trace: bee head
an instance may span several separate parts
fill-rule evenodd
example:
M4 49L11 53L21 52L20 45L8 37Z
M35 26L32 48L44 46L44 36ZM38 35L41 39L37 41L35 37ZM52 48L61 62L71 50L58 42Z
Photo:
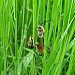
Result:
M40 31L45 32L44 28L43 27L39 25L37 29L37 31L39 31L42 32Z

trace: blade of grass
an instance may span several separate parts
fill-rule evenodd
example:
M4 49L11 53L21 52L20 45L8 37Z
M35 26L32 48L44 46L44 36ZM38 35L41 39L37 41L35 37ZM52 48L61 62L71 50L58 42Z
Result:
M45 13L45 0L41 0L41 23L44 23ZM44 27L44 24L43 25Z
M56 62L58 61L58 63L56 69L54 73L54 75L59 75L62 69L62 65L65 54L66 50L65 51L68 39L66 37L65 35L64 46L62 44L63 47L63 51L61 48L62 52L59 58ZM59 53L60 53L60 52L59 51Z
M17 0L14 0L15 3L14 4L15 8L14 6L15 10L14 12L15 16L15 58L16 62L15 67L15 71L16 75L18 75L18 63L19 65L18 58L18 51L17 38Z
M18 75L20 75L22 73L20 72L24 70L25 75L26 74L27 75L25 72L26 72L25 69L26 71L29 64L33 58L33 54L35 54L33 52L29 52L22 60L18 66ZM23 69L23 70L21 69L22 67ZM23 68L22 66L23 63Z
M71 73L70 72L72 71L73 63L72 65L73 61L73 56L75 48L75 43L74 46L72 50L69 63L69 67L67 72L66 75L70 75Z
M7 53L8 41L8 24L7 26L8 22L8 9L7 11L8 6L7 8L8 0L6 3L4 0L4 4L3 9L4 7L3 12L3 46L4 58L4 75L7 75ZM6 14L7 14L7 15L6 16Z
M37 0L33 0L33 46L35 43L35 28L36 22L36 18L37 6ZM35 55L33 56L32 65L32 70L31 68L32 71L31 75L35 75ZM35 47L33 50L35 51Z

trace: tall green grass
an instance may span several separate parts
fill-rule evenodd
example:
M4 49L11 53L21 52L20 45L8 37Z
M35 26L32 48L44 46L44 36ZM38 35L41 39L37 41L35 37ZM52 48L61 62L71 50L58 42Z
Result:
M74 75L75 73L75 1L73 0L35 0L0 0L0 75L37 75L61 75ZM36 52L36 48L30 49L29 48L27 45L28 40L31 35L33 35L33 46L37 41L37 31L36 29L39 24L40 26L40 20L43 26L45 30L44 37L44 46L46 46L50 48L50 54L47 53L47 49L48 48L44 47L43 52L44 55L43 56L39 56ZM47 20L51 20L51 21L44 23L44 21L49 21ZM42 40L39 41L42 42Z

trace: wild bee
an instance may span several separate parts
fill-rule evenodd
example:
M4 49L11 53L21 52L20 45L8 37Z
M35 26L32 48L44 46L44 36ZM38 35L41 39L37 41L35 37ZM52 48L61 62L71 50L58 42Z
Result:
M43 38L45 30L43 29L45 28L39 25L37 28L37 38L40 39L38 38Z
M39 56L43 55L43 50L44 46L38 42L35 44L35 45L37 49L36 49L38 53L38 55L41 55ZM49 49L47 51L50 55L50 49L49 48L45 46L45 47Z
M27 43L30 49L33 49L33 36L34 35L30 36L28 43Z
M29 38L27 45L28 45L30 49L33 49L33 35L31 35ZM24 29L28 31L28 32L32 34L32 33L30 30L26 29L23 27Z
M33 46L33 36L34 35L30 36L28 43L27 43L30 49L34 49L32 48L36 46L37 50L36 48L38 55L41 55L39 56L43 55L43 50L44 46L43 45L38 42ZM47 51L50 55L50 49L47 47L46 46L44 47L48 48Z
M38 40L39 38L43 38L45 30L44 27L41 26L41 25L46 23L46 22L53 21L51 20L47 20L49 21L45 21L43 24L42 22L39 26L38 24L37 31L37 36Z
M44 28L42 26L38 26L37 31L37 37L38 41L40 37L41 39L43 36L44 31L45 32ZM30 49L33 49L33 36L34 35L30 36L28 43L27 43ZM27 29L27 31L28 31L28 30ZM29 30L29 32L30 32L30 31Z
M37 42L35 45L37 49L38 55L43 55L43 46L39 43Z

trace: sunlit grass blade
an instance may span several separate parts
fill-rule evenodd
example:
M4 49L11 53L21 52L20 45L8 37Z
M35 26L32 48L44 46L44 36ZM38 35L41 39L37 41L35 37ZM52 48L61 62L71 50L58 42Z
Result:
M37 7L37 0L33 0L33 46L35 43L35 31L36 23L36 19ZM33 55L32 66L31 71L32 71L31 75L35 75L35 57ZM33 50L35 51L35 47Z
M67 75L70 75L73 67L73 56L75 48L75 44L74 44L71 54L69 63L69 67L67 73Z
M33 61L33 57L34 53L33 52L29 52L21 61L18 67L18 75L22 73L22 74L26 73L24 74L28 75L27 74L26 70L27 72L27 68L29 64L31 61L32 59ZM23 70L21 68L23 67ZM23 71L24 71L24 73L22 72ZM23 66L22 65L23 63Z

